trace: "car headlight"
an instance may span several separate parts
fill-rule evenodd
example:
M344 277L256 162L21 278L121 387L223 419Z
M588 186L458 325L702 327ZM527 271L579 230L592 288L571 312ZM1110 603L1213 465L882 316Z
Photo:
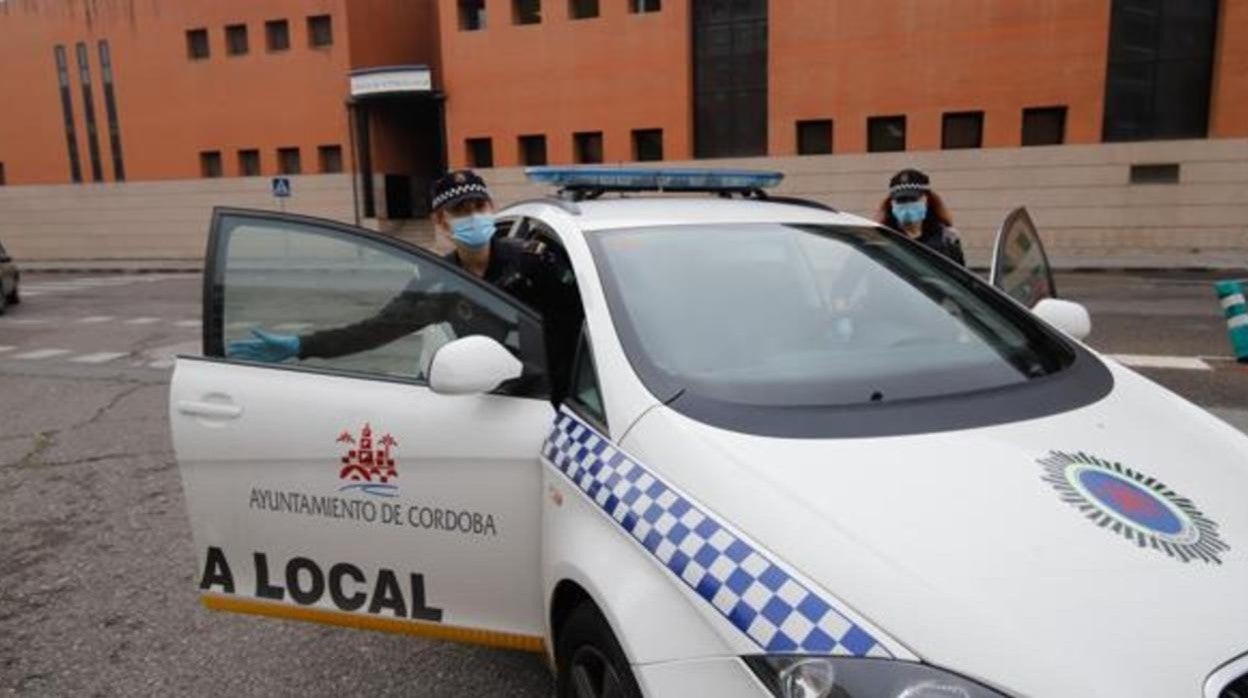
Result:
M776 698L1004 698L1001 694L967 679L927 665L893 660L806 656L777 656L746 656L745 661Z

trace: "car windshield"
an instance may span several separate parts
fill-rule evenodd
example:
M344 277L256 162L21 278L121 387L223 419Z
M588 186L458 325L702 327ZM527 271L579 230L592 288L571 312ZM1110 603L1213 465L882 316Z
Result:
M767 224L677 226L601 231L589 236L616 325L633 366L661 400L672 400L688 392L720 403L759 406L847 406L951 395L1021 384L1060 372L1075 359L1072 350L1018 307L970 275L889 231L871 227Z

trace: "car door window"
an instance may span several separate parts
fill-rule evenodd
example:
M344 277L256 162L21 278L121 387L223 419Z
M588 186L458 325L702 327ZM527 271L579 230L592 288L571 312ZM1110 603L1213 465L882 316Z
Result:
M576 354L568 400L570 406L583 416L594 422L605 432L607 424L603 400L592 352L586 333L582 331Z
M1027 307L1032 308L1042 299L1056 296L1056 290L1049 261L1034 225L1024 208L1019 208L1010 213L1003 223L996 242L991 275L991 283Z
M540 321L518 303L442 260L368 233L326 221L274 214L220 212L214 225L212 280L205 317L209 324L205 354L230 359L255 359L238 348L276 334L280 341L298 340L298 354L273 360L286 366L425 382L434 353L445 344L463 336L483 334L498 340L524 363L526 370L518 385L504 386L503 392L531 394L544 391L544 350Z

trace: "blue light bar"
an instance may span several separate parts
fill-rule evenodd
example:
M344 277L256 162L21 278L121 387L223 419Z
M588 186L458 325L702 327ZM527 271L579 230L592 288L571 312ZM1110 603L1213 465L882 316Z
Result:
M602 166L587 166L567 167L526 167L525 174L531 181L559 186L568 189L611 191L738 191L763 189L777 186L783 180L783 173L770 171L715 169L646 168Z

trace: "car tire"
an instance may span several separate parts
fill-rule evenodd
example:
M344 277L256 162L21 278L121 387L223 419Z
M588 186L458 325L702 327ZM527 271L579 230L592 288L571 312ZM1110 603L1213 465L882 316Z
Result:
M589 601L584 601L574 608L558 631L556 642L556 694L558 698L642 698L642 694L627 660L606 619L596 605Z
M4 294L0 293L0 315L4 314L8 305L10 301L9 296Z
M21 301L18 287L15 285L13 291L7 296L6 300L9 305L18 305Z

